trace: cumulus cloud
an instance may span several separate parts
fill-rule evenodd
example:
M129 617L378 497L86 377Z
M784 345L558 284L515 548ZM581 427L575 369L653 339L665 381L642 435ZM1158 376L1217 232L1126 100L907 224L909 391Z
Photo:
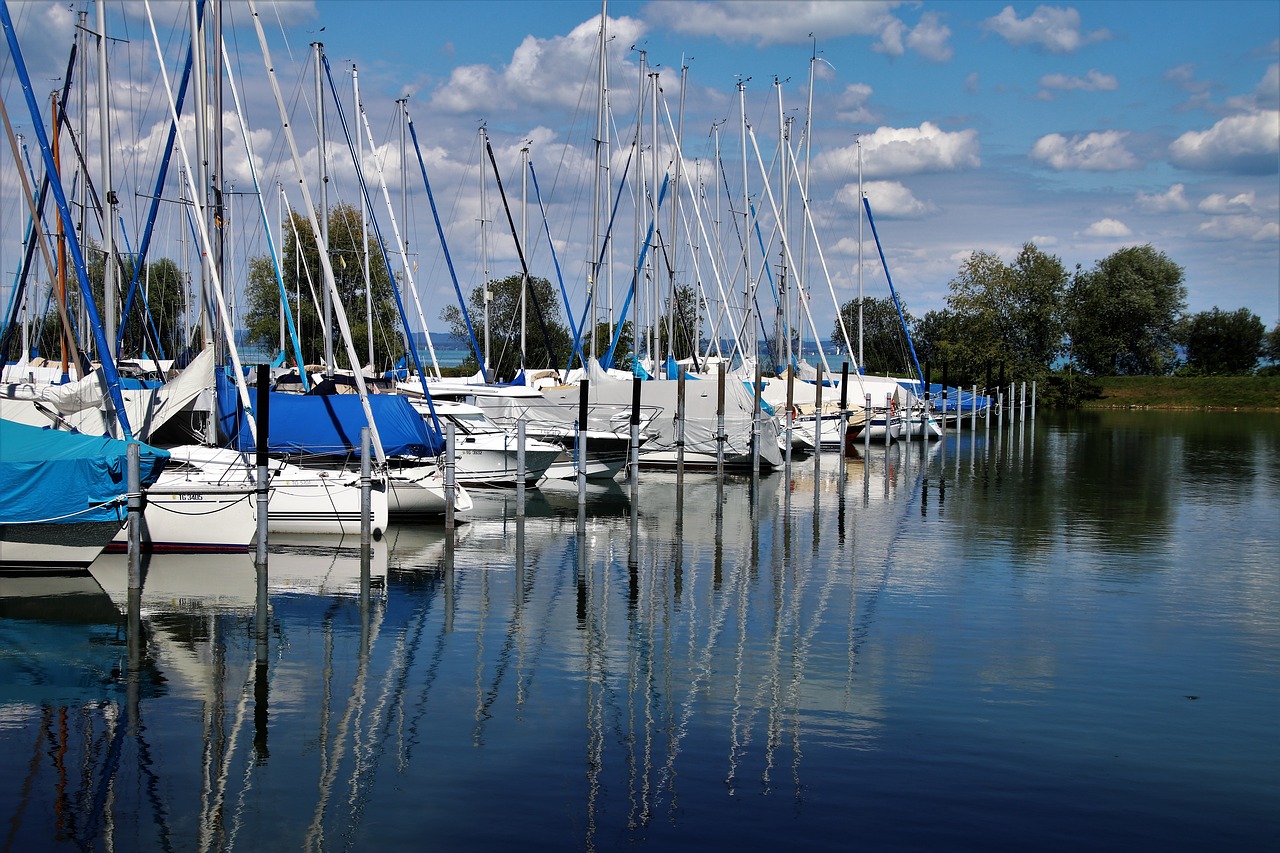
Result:
M709 0L703 3L684 0L654 0L646 5L646 17L659 27L690 35L718 38L731 43L753 43L759 46L778 44L808 44L817 32L827 39L853 35L874 37L873 50L896 58L910 49L933 61L945 61L952 56L948 42L951 32L936 13L925 13L916 27L910 28L891 13L897 2L859 2L855 0L775 0L766 4L752 0Z
M861 83L854 83L846 86L845 90L839 95L836 104L836 116L840 121L853 124L873 121L873 115L868 105L873 91L869 85Z
M864 181L863 189L877 218L906 219L918 219L937 212L937 207L931 202L923 201L915 197L909 188L896 181ZM845 185L838 190L836 197L838 202L849 207L856 209L859 203L857 183Z
M1189 131L1174 141L1169 147L1170 161L1176 166L1189 170L1246 174L1275 174L1280 166L1280 111L1271 110L1225 117L1206 131Z
M1128 227L1118 220L1110 218L1105 218L1091 224L1083 233L1086 237L1109 238L1120 238L1129 237L1132 233Z
M938 62L945 62L952 58L953 50L949 43L951 32L950 28L943 24L938 13L928 12L923 14L919 23L911 31L907 38L907 46L926 58Z
M1229 197L1222 193L1215 193L1208 196L1198 205L1198 209L1202 212L1214 215L1243 214L1257 212L1257 201L1256 194L1251 191Z
M1113 76L1091 69L1085 77L1071 76L1057 73L1044 75L1040 80L1041 91L1038 97L1042 99L1051 99L1055 97L1053 90L1068 91L1076 90L1083 91L1112 91L1118 88L1117 79Z
M862 137L864 176L871 177L952 171L975 168L981 166L977 131L970 129L947 133L928 121L915 128L881 127L871 134ZM857 145L852 145L815 155L815 170L828 176L841 178L857 173Z
M1070 140L1059 134L1050 134L1038 139L1030 153L1030 157L1041 162L1058 171L1076 170L1081 171L1113 171L1140 168L1142 163L1123 145L1128 134L1122 131L1105 131L1073 136Z
M1280 64L1273 63L1268 68L1255 90L1258 107L1274 109L1280 106Z
M1198 227L1198 234L1206 239L1217 240L1246 240L1252 242L1262 242L1273 243L1280 238L1280 224L1273 220L1269 221L1257 216L1241 215L1216 216Z
M566 35L545 39L528 36L518 45L507 65L499 69L484 65L459 66L455 68L448 81L430 96L433 107L452 113L464 113L477 110L487 113L519 106L552 106L575 107L580 97L580 83L584 69L591 67L599 36L599 20L597 16L583 22ZM609 31L620 44L629 44L642 39L645 25L634 18L609 18Z
M999 35L1015 46L1031 45L1051 53L1064 54L1073 53L1084 45L1112 38L1108 30L1101 29L1088 33L1082 33L1080 15L1076 9L1047 6L1038 6L1030 16L1020 20L1012 6L1007 6L997 15L983 22L984 28Z
M1165 193L1155 194L1148 194L1138 191L1136 201L1138 207L1143 210L1154 213L1179 212L1189 210L1190 203L1185 196L1185 184L1178 183L1171 186Z

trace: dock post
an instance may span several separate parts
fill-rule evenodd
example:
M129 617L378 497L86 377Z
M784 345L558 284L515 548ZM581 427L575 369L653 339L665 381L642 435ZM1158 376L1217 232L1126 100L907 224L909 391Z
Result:
M270 487L268 466L269 462L269 403L270 369L268 364L259 364L257 372L257 394L255 407L256 429L256 457L257 467L256 486L257 539L256 562L265 563L268 558L269 505Z
M757 476L760 472L761 448L760 444L761 432L761 421L762 413L761 400L762 370L758 359L755 366L753 394L753 405L751 451L752 455L752 473Z
M1032 380L1031 403L1031 418L1034 422L1036 415L1036 395L1037 385L1036 380Z
M525 481L527 469L526 454L526 419L522 416L517 421L517 460L516 507L517 516L522 517L525 513L526 491L526 485Z
M143 508L142 504L140 462L140 443L131 440L126 447L127 469L128 550L127 574L129 590L141 590L141 529Z
M848 360L843 361L840 389L840 414L838 439L839 437L839 453L842 460L847 457L846 436L848 417L848 396L847 392L848 374Z
M586 503L586 474L587 432L589 401L589 382L584 376L579 385L580 391L579 413L577 429L576 465L578 496L578 501L581 506Z
M686 373L684 367L678 367L677 404L677 486L683 486L685 469L686 412Z
M892 414L893 416L892 406L893 396L890 394L886 394L886 411L885 418L886 422L885 439L885 447L888 448L892 441Z
M1027 385L1025 380L1020 383L1020 389L1019 420L1021 421L1025 420L1026 413L1027 393Z
M971 431L976 433L977 419L976 384L971 386Z
M640 429L641 380L637 375L633 380L633 388L630 427L630 480L633 504L638 492L639 464Z
M872 413L872 398L870 394L866 394L865 399L864 422L863 430L864 440L864 464L866 459L869 454L870 442L870 432Z
M815 455L821 455L821 448L823 425L823 363L820 358L817 365L817 381L815 393L815 446L814 451Z
M792 459L792 446L794 431L794 372L788 371L786 391L785 434L785 445L784 462L789 472Z
M725 430L725 400L726 378L726 361L720 360L718 367L717 425L716 441L717 453L717 478L722 481L724 473L724 448L726 439Z
M445 452L446 456L444 476L445 482L445 527L446 531L453 531L455 524L455 487L456 465L455 453L456 433L455 424L451 421L447 421L445 430L446 444Z
M360 513L360 542L362 549L367 549L371 543L372 535L372 483L370 454L371 456L371 436L369 426L361 427L360 492L361 496Z

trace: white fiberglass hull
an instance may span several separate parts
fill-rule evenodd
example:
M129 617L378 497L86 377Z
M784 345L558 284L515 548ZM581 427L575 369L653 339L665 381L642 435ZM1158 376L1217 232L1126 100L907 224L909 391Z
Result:
M142 549L155 552L206 552L246 550L257 532L256 499L248 487L220 486L168 480L162 475L159 481L147 491L140 538ZM128 528L126 523L113 538L107 550L116 551L127 549Z
M120 528L120 521L101 522L51 523L37 524L0 524L0 573L27 574L61 574L86 570L103 551Z

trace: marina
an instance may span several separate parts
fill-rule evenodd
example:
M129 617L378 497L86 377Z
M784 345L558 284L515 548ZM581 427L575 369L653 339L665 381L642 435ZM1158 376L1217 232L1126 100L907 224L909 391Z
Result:
M1280 833L1280 747L1272 731L1280 697L1280 466L1280 425L1273 414L1108 411L1056 413L849 454L795 455L790 465L755 475L643 471L639 482L592 482L581 504L574 482L549 480L527 489L474 490L472 512L455 527L395 522L364 550L358 537L274 535L263 574L251 554L152 554L144 561L142 589L130 595L123 555L105 554L79 577L2 579L0 594L0 747L9 758L0 786L7 849L381 849L419 846L574 850L736 848L1048 849L1266 849Z

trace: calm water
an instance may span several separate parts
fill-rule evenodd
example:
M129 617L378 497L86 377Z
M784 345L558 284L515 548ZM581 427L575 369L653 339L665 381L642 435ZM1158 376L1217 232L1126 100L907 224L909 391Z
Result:
M271 556L265 633L258 642L255 574L249 558L155 558L141 599L141 645L129 645L123 562L104 557L89 580L0 580L0 830L4 850L746 849L1278 849L1280 823L1280 416L1123 413L1041 415L1034 426L949 437L945 446L873 448L867 460L797 460L791 472L725 483L690 475L680 492L672 475L645 475L635 503L627 486L593 489L582 520L573 490L531 491L526 518L516 518L513 492L478 495L476 518L447 542L441 527L395 527L373 551L363 597L358 549L320 540L277 541Z

